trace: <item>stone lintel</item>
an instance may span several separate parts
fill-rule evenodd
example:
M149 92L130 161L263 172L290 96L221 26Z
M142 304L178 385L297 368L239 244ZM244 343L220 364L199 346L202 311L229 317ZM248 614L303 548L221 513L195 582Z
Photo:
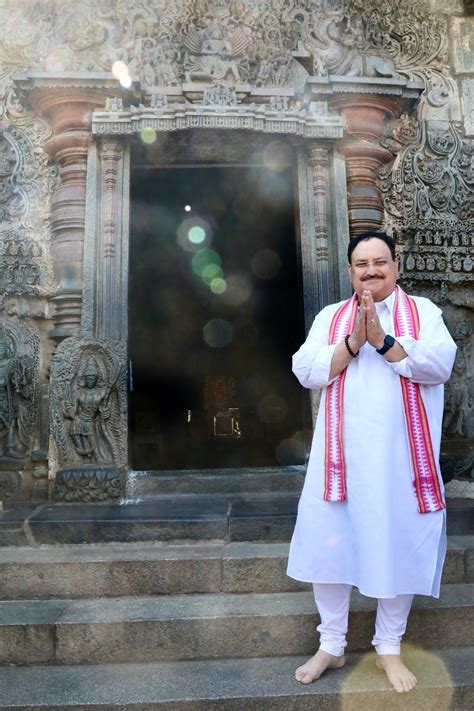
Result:
M394 78L347 76L330 75L326 77L311 76L306 80L305 95L306 100L317 100L341 93L360 94L372 94L397 97L408 99L417 100L425 88L424 83L411 81L403 78Z

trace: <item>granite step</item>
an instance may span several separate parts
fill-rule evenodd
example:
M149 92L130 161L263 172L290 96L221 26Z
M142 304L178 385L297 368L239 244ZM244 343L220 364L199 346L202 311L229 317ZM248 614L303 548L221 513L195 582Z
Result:
M300 492L303 486L306 468L303 464L283 467L266 467L246 469L229 469L140 471L136 471L129 473L126 486L126 498L140 497L148 495L171 494L200 494L231 493L244 492L269 493L277 491Z
M20 547L0 547L0 599L111 597L142 595L168 595L198 593L256 593L289 592L308 589L308 585L294 581L286 575L289 543L255 543L205 543L181 545L171 545L151 543L70 545L66 546ZM448 550L443 573L443 584L474 583L474 536L449 536Z
M398 694L392 690L383 673L374 666L374 654L349 654L344 668L324 675L317 683L305 686L297 683L293 677L294 670L305 658L288 656L272 658L105 665L101 666L61 667L0 668L0 711L178 711L291 711L379 711L384 708L393 711L468 711L474 707L474 649L470 647L426 650L414 647L406 649L404 657L418 678L418 685L408 694Z
M0 601L0 664L36 665L41 664L95 664L129 662L168 661L309 654L314 649L316 617L312 593L306 591L293 593L221 594L104 598ZM416 597L410 617L406 640L426 647L466 646L474 644L474 584L457 583L443 586L441 598ZM373 632L375 600L354 593L351 603L352 618L348 640L348 651L368 650Z
M0 547L103 543L220 541L224 542L251 541L280 542L289 541L293 533L299 497L298 492L276 491L271 493L239 492L201 495L193 494L168 494L100 503L21 505L9 505L0 511ZM452 517L448 502L448 533L474 534L474 519L465 519L465 507Z

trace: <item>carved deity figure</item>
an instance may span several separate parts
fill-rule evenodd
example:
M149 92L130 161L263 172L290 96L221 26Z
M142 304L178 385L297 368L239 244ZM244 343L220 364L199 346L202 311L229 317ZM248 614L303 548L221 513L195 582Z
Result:
M109 400L110 396L110 389L97 361L94 356L89 355L79 370L76 382L69 383L68 396L63 406L64 417L70 421L68 432L75 450L82 460L89 462L109 464L118 461L118 451L113 437L108 425L111 413Z
M228 79L234 83L239 82L241 78L237 62L237 57L243 54L250 42L249 32L244 28L238 27L230 31L224 27L218 17L208 16L205 20L205 26L199 30L193 29L184 39L184 45L188 51L187 62L187 69L185 76L187 82L204 82L224 80Z
M24 456L28 448L27 434L28 430L28 398L30 394L29 379L29 370L26 358L15 358L12 349L9 344L4 329L0 327L0 456L20 458Z
M472 390L469 386L469 377L471 357L471 341L472 329L467 319L461 319L457 321L453 335L458 347L457 354L451 378L446 389L444 418L443 423L443 431L447 436L469 437L468 426L468 420L473 408Z

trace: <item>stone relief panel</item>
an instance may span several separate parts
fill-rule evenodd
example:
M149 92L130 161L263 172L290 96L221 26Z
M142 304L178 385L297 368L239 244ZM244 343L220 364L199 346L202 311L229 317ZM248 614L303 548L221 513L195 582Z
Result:
M396 157L395 161L380 172L380 188L384 197L384 206L387 213L391 218L405 219L427 219L434 218L466 220L474 219L474 143L464 137L462 130L455 124L443 122L420 122L415 116L404 114L398 119L388 124L386 137L382 140L382 144L393 152Z
M0 326L0 460L18 460L27 458L34 447L35 426L37 422L39 387L38 383L39 365L39 339L29 327L9 321L1 321Z
M50 244L50 200L57 178L57 169L50 165L42 147L51 132L47 124L21 107L11 86L0 85L0 302L6 295L33 294L44 297L54 293L54 282L49 248Z
M100 500L120 495L124 468L127 464L126 450L127 442L126 391L126 343L70 338L60 344L53 358L51 373L51 431L56 446L59 470L56 482L56 498L68 500Z

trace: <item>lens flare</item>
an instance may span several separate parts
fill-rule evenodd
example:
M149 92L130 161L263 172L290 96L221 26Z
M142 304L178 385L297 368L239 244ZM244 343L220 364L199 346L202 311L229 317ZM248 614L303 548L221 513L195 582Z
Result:
M213 293L218 295L222 294L226 291L227 285L225 280L221 277L217 277L212 280L210 284L210 288Z
M218 278L222 278L224 276L221 267L217 264L212 263L204 267L200 275L203 280L206 284L210 285L214 279Z
M193 244L201 244L205 241L206 233L205 229L202 226L196 225L191 227L188 233L188 237L189 241Z
M203 337L205 342L210 346L214 348L222 348L230 344L233 336L233 327L226 319L216 318L207 322L203 329Z
M290 438L284 439L280 442L276 448L276 458L279 463L283 465L297 464L304 463L306 456L306 452L308 448L308 434L304 431L297 431Z
M213 264L219 268L221 267L221 259L218 253L210 249L201 249L196 252L192 259L192 268L195 273L202 278L205 269Z
M251 285L249 280L244 274L235 274L229 276L226 281L227 283L227 287L223 298L225 302L232 306L238 306L249 300L251 296Z
M152 144L156 141L157 135L155 130L151 128L144 128L140 133L140 137L142 141L146 144Z
M124 88L131 88L132 82L129 72L128 66L122 61L115 61L112 65L112 74L119 82Z
M265 165L269 168L278 172L284 170L292 163L292 149L288 142L281 140L271 140L265 148L263 152L263 160Z

